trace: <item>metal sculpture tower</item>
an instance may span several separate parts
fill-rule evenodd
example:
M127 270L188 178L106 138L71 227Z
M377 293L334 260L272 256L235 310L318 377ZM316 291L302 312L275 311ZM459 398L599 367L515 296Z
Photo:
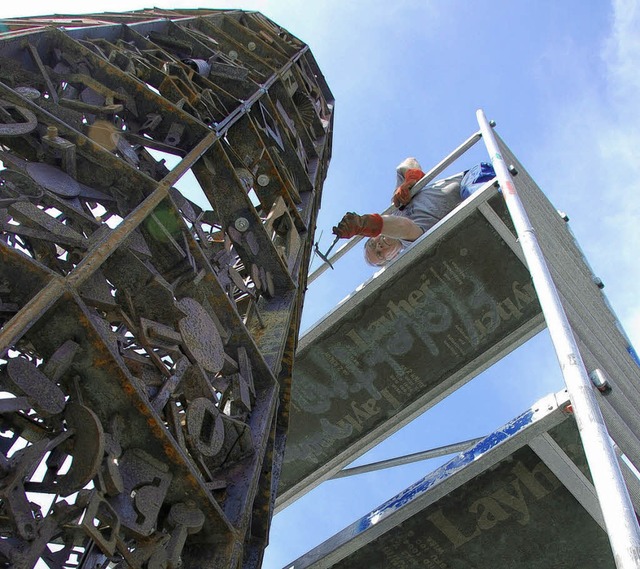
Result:
M92 568L258 567L266 544L288 420L290 382L314 227L331 151L333 98L307 46L259 13L217 10L162 11L146 10L127 13L3 20L0 41L0 324L0 421L0 560L13 567Z

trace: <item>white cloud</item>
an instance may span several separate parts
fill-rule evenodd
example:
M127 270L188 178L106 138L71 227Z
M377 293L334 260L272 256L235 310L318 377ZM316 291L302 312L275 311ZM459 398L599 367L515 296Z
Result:
M640 52L640 36L637 29L640 24L640 5L637 0L614 0L614 19L612 29L612 33L605 46L604 57L608 63L613 84L619 89L619 96L623 105L632 100L637 101L637 96L640 91L640 75L637 68L638 56Z
M636 345L640 342L640 301L637 295L637 284L640 279L640 264L638 260L637 246L640 242L640 137L640 77L637 66L640 59L640 37L637 32L640 27L640 3L636 0L615 0L612 28L603 50L603 58L607 72L606 112L599 123L600 132L599 161L605 165L609 181L607 207L603 216L605 244L611 235L611 245L599 248L604 260L615 252L615 265L611 267L611 280L616 279L616 297L620 299L621 316L629 334Z
M542 66L552 78L548 84L548 125L543 144L535 158L542 175L534 175L556 206L568 212L573 230L597 274L605 281L607 294L629 335L636 345L640 344L640 300L637 294L637 284L640 280L637 246L640 241L640 139L640 75L636 66L640 58L640 3L636 0L613 0L610 24L601 41L601 50L597 59L585 52L571 39L549 48ZM564 105L558 106L558 96L552 96L551 91L559 86L566 91Z

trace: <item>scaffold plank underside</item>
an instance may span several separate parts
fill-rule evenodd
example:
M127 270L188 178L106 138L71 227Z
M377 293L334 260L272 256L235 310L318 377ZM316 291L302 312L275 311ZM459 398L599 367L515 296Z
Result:
M524 567L536 569L580 567L586 569L614 568L615 564L603 525L575 421L567 406L569 402L566 391L548 396L501 428L292 563L286 564L288 569L318 569L330 567L345 569L390 569L458 567L491 567L497 569Z
M395 262L331 313L302 338L296 360L290 422L278 505L289 503L430 406L537 332L542 326L540 310L528 271L520 259L501 198L493 187L488 187L460 206Z

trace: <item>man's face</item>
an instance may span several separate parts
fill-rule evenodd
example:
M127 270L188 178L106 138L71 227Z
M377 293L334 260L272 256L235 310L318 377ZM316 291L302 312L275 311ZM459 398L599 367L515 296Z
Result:
M369 263L378 266L383 266L398 255L402 248L402 244L400 240L382 235L369 239L365 245L365 257Z

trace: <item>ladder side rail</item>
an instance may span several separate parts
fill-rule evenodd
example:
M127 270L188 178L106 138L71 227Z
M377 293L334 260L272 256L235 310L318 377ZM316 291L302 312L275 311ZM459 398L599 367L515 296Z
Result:
M491 127L482 109L477 111L477 117L486 147L497 176L507 208L515 226L540 303L574 410L582 442L600 504L617 569L637 569L640 561L640 531L635 512L591 383L580 354L579 349L534 231L503 158Z

